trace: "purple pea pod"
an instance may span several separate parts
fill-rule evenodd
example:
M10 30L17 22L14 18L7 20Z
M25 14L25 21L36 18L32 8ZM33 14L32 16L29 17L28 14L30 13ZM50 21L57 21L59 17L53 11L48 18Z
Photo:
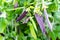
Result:
M16 21L20 21L21 20L26 16L27 12L28 11L24 11L17 19Z
M46 18L46 21L51 31L52 31L52 25L49 20L48 15L46 9L44 9L44 13Z
M35 16L36 19L44 35L46 31L45 29L45 26L43 20L43 16L41 16L36 13Z

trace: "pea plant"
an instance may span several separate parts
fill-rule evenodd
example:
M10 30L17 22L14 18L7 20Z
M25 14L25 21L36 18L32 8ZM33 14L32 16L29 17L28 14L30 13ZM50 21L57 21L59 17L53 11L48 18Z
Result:
M0 0L0 40L60 40L60 0Z

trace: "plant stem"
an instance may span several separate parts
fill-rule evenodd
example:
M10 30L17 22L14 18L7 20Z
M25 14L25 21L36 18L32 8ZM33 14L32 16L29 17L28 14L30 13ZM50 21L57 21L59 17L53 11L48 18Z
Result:
M37 33L37 28L35 23L33 19L32 18L31 16L30 19L31 23L32 21L33 26Z

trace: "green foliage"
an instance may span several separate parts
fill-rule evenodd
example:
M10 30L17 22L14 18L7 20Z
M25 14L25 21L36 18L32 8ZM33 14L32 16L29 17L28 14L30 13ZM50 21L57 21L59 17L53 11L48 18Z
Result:
M42 5L42 0L39 1L40 0L36 1L36 0L0 0L0 13L2 13L2 14L0 14L0 40L3 40L4 39L4 40L15 40L16 39L16 40L50 40L51 38L52 40L56 40L58 38L60 40L60 1L59 0L58 1L57 0L46 0L44 2L46 7L47 7L47 12L48 12L49 19L51 22L53 26L53 31L52 32L49 29L45 21L45 16L44 16L44 12L43 12L43 5ZM36 11L39 15L42 15L44 17L43 19L44 19L43 21L44 21L45 24L46 34L43 34L40 28L39 28L39 26L35 18L35 16L34 16L35 12L34 12L35 9ZM17 18L19 17L19 15L21 15L23 13L24 10L28 11L27 15L21 21L16 22ZM14 8L14 6L16 2L18 3L18 7ZM23 23L29 17L29 20L26 23ZM5 11L6 12L6 15L4 15L4 13L3 13ZM37 4L37 2L40 2L38 3L39 5L36 5ZM4 36L2 34L4 34ZM38 12L38 11L40 11ZM40 12L42 12L40 13ZM7 16L5 17L5 16ZM49 3L50 3L50 4ZM42 14L41 14L42 13Z

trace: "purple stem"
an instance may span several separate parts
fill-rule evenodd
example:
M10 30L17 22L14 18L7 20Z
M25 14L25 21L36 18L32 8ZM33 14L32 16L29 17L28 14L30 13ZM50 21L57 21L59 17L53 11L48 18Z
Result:
M43 17L38 15L36 12L35 17L43 33L45 34L46 30L45 31L45 26L43 21Z
M27 12L28 11L24 11L17 19L16 21L20 21L21 20L26 16Z

